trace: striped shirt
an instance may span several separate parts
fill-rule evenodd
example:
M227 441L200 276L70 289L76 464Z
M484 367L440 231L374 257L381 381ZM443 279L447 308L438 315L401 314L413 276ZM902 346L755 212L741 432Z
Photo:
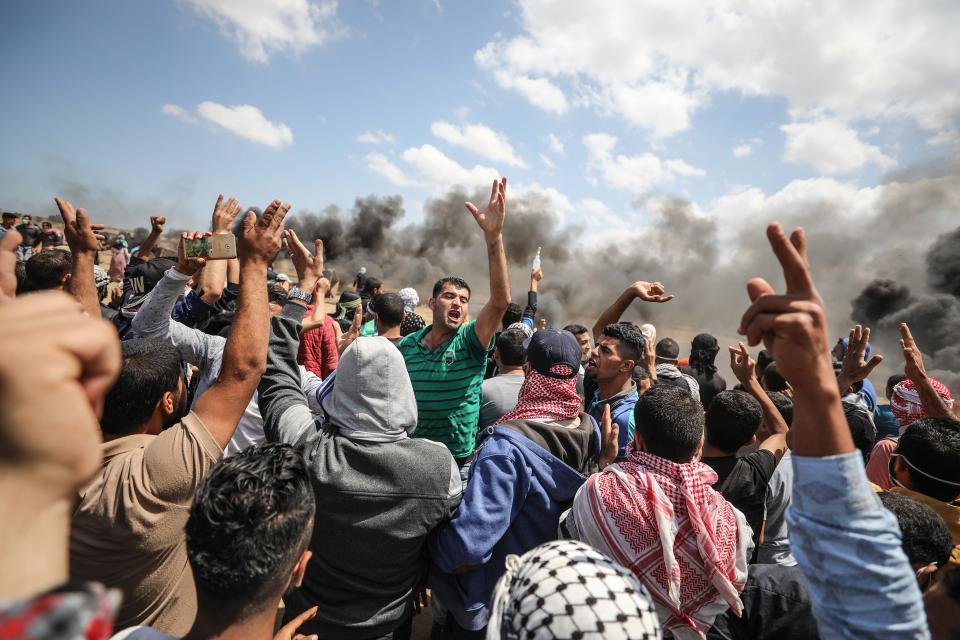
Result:
M431 351L422 344L422 340L431 329L432 324L403 338L397 346L404 357L416 398L418 413L418 425L412 437L426 438L445 444L456 459L469 457L474 451L477 432L482 385L488 350L478 339L474 321L462 326L448 341Z

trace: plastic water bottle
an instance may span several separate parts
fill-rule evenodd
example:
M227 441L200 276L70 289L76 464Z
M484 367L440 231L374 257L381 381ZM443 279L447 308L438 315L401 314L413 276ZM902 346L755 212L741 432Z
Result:
M535 271L539 270L541 267L541 247L538 247L537 253L533 259L532 264L532 270Z

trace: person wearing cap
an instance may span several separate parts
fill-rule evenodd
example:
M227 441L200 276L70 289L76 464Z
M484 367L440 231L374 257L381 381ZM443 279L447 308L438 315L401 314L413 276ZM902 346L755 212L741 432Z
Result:
M602 451L601 430L589 414L582 412L580 398L575 389L580 363L580 345L571 333L550 327L536 333L523 344L527 350L527 373L515 408L481 432L471 474L457 516L434 532L429 544L433 566L428 584L448 611L446 637L470 637L484 628L490 616L489 604L495 583L505 571L505 561L508 554L523 554L542 543L556 539L560 516L589 475L614 460L617 442L608 436Z
M292 287L292 283L291 279L287 274L283 273L276 273L275 284L281 288L287 293L289 293Z
M366 268L361 266L354 280L353 285L356 292L360 292L364 287L367 281Z

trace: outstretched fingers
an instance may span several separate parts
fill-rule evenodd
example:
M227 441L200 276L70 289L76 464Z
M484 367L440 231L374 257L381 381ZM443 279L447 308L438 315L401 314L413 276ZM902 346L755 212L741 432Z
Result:
M786 284L787 293L803 295L813 292L814 286L807 265L805 254L805 240L802 233L796 233L789 239L777 221L768 226L767 233L768 240L782 268ZM795 245L794 240L798 243L800 248Z

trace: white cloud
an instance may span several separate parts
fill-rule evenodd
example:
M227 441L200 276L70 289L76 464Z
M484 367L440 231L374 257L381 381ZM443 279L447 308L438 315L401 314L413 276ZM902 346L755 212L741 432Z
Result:
M185 122L191 123L195 123L198 121L191 114L178 105L169 103L163 105L161 109L162 113L179 119Z
M270 122L258 108L250 105L240 105L226 106L215 102L205 101L197 106L196 112L202 118L250 141L276 149L289 145L293 143L293 135L291 130L286 124Z
M539 156L540 160L548 167L552 169L556 169L556 165L549 157L542 153L540 153Z
M517 154L505 135L482 124L467 124L460 126L443 121L437 121L432 124L431 130L434 135L454 145L465 148L493 162L502 162L511 166L526 168L526 164Z
M588 151L587 167L588 177L596 184L598 176L606 186L628 190L639 196L647 195L657 187L675 181L677 177L704 176L706 172L679 159L662 160L657 156L649 152L633 156L612 153L619 140L610 134L597 133L584 136L583 141Z
M215 21L225 36L237 42L241 55L256 62L265 63L273 53L282 52L298 55L310 47L321 45L339 32L336 22L337 0L182 0L200 15Z
M379 130L374 131L365 131L357 136L356 141L361 143L377 145L382 144L387 144L392 145L396 143L396 139L393 134Z
M732 148L732 153L734 157L739 158L747 157L753 153L753 147L749 144L741 144Z
M873 164L882 169L889 169L896 165L896 161L882 152L878 147L862 142L856 132L841 122L834 120L819 120L821 121L793 123L781 126L781 130L787 135L784 160L794 163L806 165L821 173L829 175L847 173L861 168L868 164Z
M405 174L402 169L392 162L385 156L381 154L368 154L365 158L368 168L384 177L392 183L398 186L411 186L413 183Z
M546 136L546 141L551 151L556 154L561 155L565 154L565 149L563 143L556 135L551 133Z
M457 185L469 188L484 185L488 185L500 175L494 168L476 164L473 168L466 168L444 154L434 146L426 144L419 147L409 148L403 152L402 159L417 171L423 182L437 189L445 189L451 186Z
M846 2L783 0L774 4L760 0L676 0L667 4L656 0L608 0L600 12L591 0L519 0L522 32L517 37L494 39L475 53L475 62L505 88L517 92L542 109L562 115L572 104L615 114L662 137L691 127L691 116L720 92L783 97L795 121L811 120L816 114L845 121L907 119L932 132L954 128L960 109L960 94L956 82L956 61L960 56L960 39L955 36L960 19L960 3Z
M631 226L629 221L613 212L604 202L594 198L586 198L577 203L576 207L582 214L586 225L591 228L600 228L606 230L616 229L625 230L630 229Z

